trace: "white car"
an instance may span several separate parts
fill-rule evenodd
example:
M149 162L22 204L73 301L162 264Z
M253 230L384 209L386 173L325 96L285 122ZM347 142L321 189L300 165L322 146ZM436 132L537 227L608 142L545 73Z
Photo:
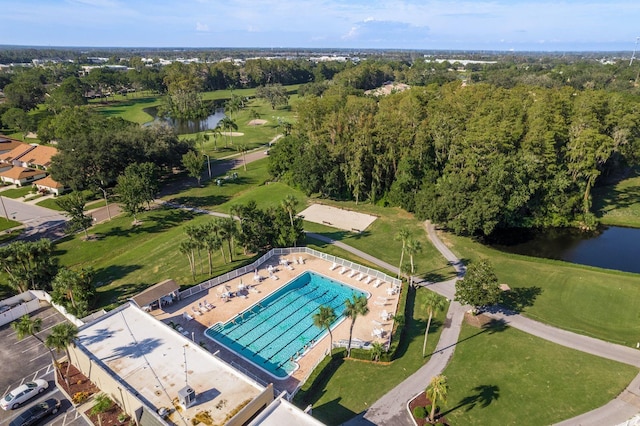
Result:
M15 409L21 405L22 403L43 392L47 389L49 385L47 381L41 379L37 379L34 381L28 382L12 390L3 397L0 401L0 405L4 410Z

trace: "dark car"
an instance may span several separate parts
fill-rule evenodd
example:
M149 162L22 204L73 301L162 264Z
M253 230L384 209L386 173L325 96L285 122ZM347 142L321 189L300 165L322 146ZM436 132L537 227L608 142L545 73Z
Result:
M10 426L30 426L36 424L46 417L52 414L56 414L60 408L60 401L56 399L52 398L35 405L26 410L13 420L10 424Z

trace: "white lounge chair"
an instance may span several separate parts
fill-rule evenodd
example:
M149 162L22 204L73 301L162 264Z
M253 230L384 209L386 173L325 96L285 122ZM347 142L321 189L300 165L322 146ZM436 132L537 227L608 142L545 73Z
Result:
M333 271L334 270L338 267L338 264L334 262L330 267L329 270Z
M183 316L186 320L191 321L189 320L193 320L193 317L186 312L183 312Z
M301 257L303 256L299 256L298 260L299 264L304 265L304 263L305 263L303 258Z
M380 315L381 319L385 320L385 321L389 319L390 315L389 314L386 310L383 310Z
M200 316L202 315L202 312L194 306L192 306L192 312L197 315Z
M356 270L352 270L350 274L349 275L348 274L349 278L353 278L357 273L357 271Z
M205 299L203 302L205 307L210 310L215 308L215 306L210 303Z
M374 328L372 332L372 336L379 337L377 338L382 338L383 334L383 330L382 329Z
M286 267L288 270L294 270L293 266L291 264L287 264Z
M340 270L339 273L340 274L342 275L343 274L349 269L343 266Z
M364 274L362 273L360 273L356 278L357 281L360 281L364 278Z
M277 275L273 274L270 276L273 281L274 279L274 281L279 279Z
M380 326L384 325L382 323L376 320L372 320L372 323L376 325Z
M198 310L202 313L205 313L209 311L209 307L208 309L201 301L198 306Z
M381 306L379 307L385 306L385 302L380 301L376 300L373 304L376 306Z
M382 284L382 281L380 279L376 279L375 284L374 282L374 287L377 288Z
M373 277L371 276L367 276L364 281L365 284L369 284L373 279Z

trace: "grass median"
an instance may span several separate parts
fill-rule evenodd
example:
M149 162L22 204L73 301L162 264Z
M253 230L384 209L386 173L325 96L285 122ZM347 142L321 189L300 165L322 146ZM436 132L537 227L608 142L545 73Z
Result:
M461 335L452 359L445 371L449 385L448 403L442 406L442 410L450 424L479 425L537 425L550 424L573 417L604 405L618 395L639 372L636 368L560 346L509 327L492 330L483 330L464 324Z

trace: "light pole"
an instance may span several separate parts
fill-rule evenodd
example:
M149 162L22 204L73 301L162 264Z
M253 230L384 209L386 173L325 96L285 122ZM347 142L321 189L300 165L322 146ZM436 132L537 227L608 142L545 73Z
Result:
M207 160L208 169L209 179L213 178L212 177L211 167L210 160L210 156L208 154L204 153L202 153L206 156Z
M9 217L2 197L0 194L0 202L2 205L3 210L7 221L9 221Z

